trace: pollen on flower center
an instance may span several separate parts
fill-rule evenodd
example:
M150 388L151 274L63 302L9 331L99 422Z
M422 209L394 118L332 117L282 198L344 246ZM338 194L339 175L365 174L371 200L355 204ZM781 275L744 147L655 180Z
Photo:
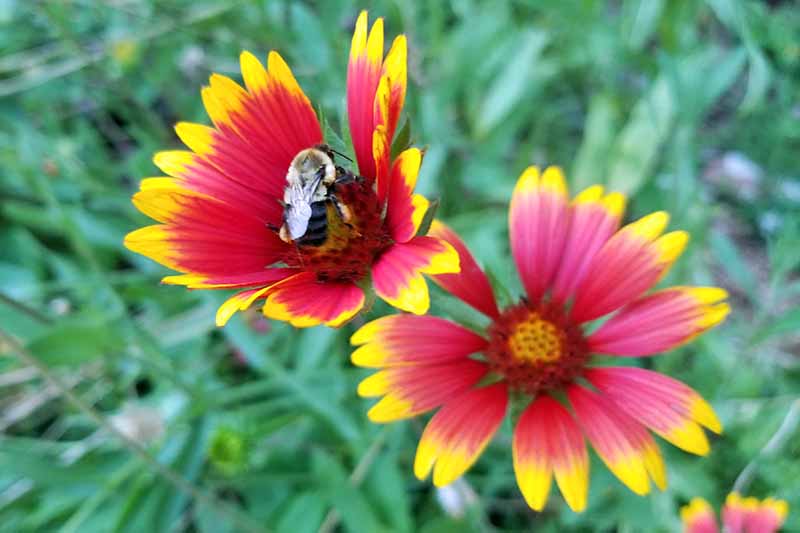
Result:
M552 323L541 318L534 312L529 315L528 319L517 324L508 340L508 346L513 357L518 360L531 363L542 362L553 362L558 360L561 354L561 348L563 333Z
M568 384L580 375L589 356L586 342L579 326L571 324L561 307L544 302L533 304L524 301L505 310L489 328L490 344L486 354L494 371L502 375L511 387L533 395L543 391L560 388Z
M296 245L291 247L281 261L287 265L316 273L318 281L357 282L364 278L377 257L391 245L392 241L388 232L383 223L380 204L373 188L366 180L359 179L344 183L336 183L335 194L339 204L344 207L347 219L343 219L343 214L331 199L327 203L327 228L325 241L318 245Z

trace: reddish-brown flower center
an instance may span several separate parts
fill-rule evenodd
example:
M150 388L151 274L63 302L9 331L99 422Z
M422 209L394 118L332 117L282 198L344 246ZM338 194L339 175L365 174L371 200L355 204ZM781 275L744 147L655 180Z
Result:
M532 303L523 301L503 311L489 328L490 343L486 355L493 370L502 375L512 388L534 395L540 392L564 387L580 375L590 355L580 326L571 324L562 307L548 302Z
M338 207L332 199L327 201L327 228L325 241L318 245L293 245L282 261L288 266L314 272L319 281L356 282L364 278L377 257L393 243L383 223L381 209L376 193L370 183L365 180L359 179L336 184L335 191Z

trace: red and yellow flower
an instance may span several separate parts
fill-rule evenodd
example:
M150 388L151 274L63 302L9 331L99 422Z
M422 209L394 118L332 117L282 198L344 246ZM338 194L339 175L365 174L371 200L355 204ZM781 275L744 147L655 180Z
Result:
M688 386L661 373L630 366L592 366L592 353L624 357L652 355L679 346L721 322L729 311L724 290L712 287L673 287L647 293L665 274L683 250L689 237L682 231L665 232L669 215L659 211L619 228L626 199L619 193L606 194L601 186L592 186L570 200L561 170L552 166L542 173L532 166L522 174L514 191L509 214L510 246L526 295L506 309L498 308L490 283L460 238L440 221L434 221L430 234L451 243L460 256L461 273L432 276L439 285L489 318L489 326L478 332L442 318L401 314L384 317L364 325L350 340L358 347L350 357L357 366L381 369L360 383L359 395L382 398L367 414L374 422L391 422L439 408L425 428L417 450L414 471L421 480L433 472L433 483L440 487L457 479L474 463L501 424L508 409L509 395L526 402L513 434L513 459L517 482L529 506L539 511L545 506L553 476L570 508L581 512L587 505L589 466L586 438L609 469L636 494L647 494L652 483L662 489L666 483L665 468L657 445L648 429L687 452L706 455L710 447L702 426L718 434L722 427L710 405ZM597 327L589 324L608 313L614 313Z
M458 272L458 256L449 244L437 238L417 235L429 202L413 192L423 153L410 147L391 161L391 145L406 95L406 38L398 35L384 58L383 19L377 19L368 33L366 11L356 20L347 75L347 110L351 134L361 180L337 189L337 196L353 216L346 224L328 210L327 240L320 246L301 246L281 240L276 229L283 221L282 201L288 167L299 152L324 142L320 123L311 104L281 56L276 51L269 52L266 69L252 53L242 52L240 59L245 88L226 76L214 74L202 92L203 103L214 127L184 122L178 123L174 130L189 150L158 152L153 161L167 176L144 179L132 202L140 211L159 222L126 235L125 246L183 274L163 278L164 283L182 285L192 289L244 289L227 300L217 311L217 325L222 325L237 311L264 299L264 315L302 327L322 324L337 327L353 317L365 305L364 285L371 276L376 294L401 310L424 314L430 305L424 274Z
M726 533L773 533L779 530L788 515L788 505L786 501L769 498L760 501L753 497L742 497L736 492L729 494L722 509L721 517L723 529ZM690 503L681 509L681 517L685 533L718 533L719 530L713 509L707 501L701 498L693 498Z

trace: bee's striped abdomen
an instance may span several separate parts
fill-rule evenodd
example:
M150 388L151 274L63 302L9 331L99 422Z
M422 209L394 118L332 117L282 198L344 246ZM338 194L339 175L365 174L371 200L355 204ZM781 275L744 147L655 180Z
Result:
M329 200L324 200L311 203L311 216L309 220L306 233L295 241L300 245L317 246L323 245L327 237L327 228L328 224L327 215L327 204Z

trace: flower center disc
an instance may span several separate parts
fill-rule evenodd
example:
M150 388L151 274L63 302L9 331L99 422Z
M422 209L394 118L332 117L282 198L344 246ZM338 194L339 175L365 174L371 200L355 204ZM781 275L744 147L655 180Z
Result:
M585 340L579 326L570 324L561 307L546 303L532 305L524 301L505 310L489 329L490 345L486 353L493 370L502 375L511 387L533 395L543 391L560 388L571 382L580 375L589 356Z
M383 224L381 211L377 196L373 188L366 180L358 179L353 181L337 183L335 189L335 195L343 209L341 213L332 199L327 201L327 233L325 241L319 245L294 245L283 260L287 266L299 268L316 273L318 281L357 282L365 277L374 261L392 242ZM344 214L348 220L342 219Z

